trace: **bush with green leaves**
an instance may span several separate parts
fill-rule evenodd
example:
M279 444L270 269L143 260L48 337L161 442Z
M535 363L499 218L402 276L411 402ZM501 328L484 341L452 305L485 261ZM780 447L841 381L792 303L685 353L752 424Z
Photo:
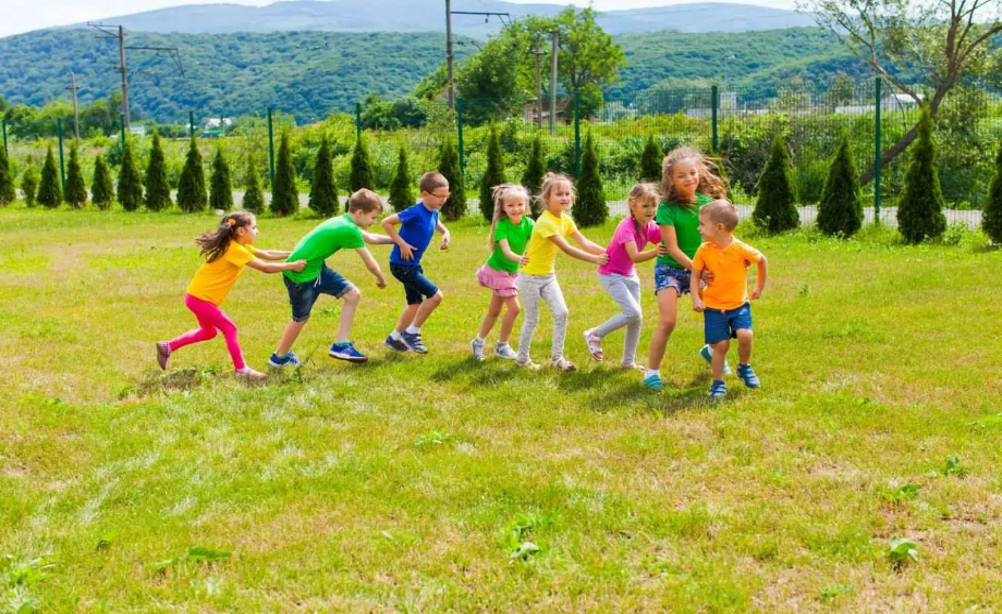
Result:
M189 213L198 212L204 210L209 202L206 188L202 156L198 148L196 140L193 135L190 140L184 167L180 176L177 196L178 204L183 212Z
M45 161L43 165L37 199L39 203L48 208L57 208L62 201L62 193L58 171L56 164L52 146L49 145Z
M395 212L399 212L415 204L415 198L410 176L407 157L406 148L402 145L399 149L398 160L395 175L390 187L389 201Z
M577 181L577 189L578 199L574 207L573 216L578 225L584 227L597 226L603 224L608 217L609 213L599 170L599 163L595 145L591 132L589 132L586 138L581 160L581 175Z
M110 208L115 198L115 191L112 176L109 168L103 156L98 154L95 158L95 165L92 186L92 199L95 205L100 209L105 210Z
M532 213L533 217L537 217L541 212L539 205L534 197L539 194L540 188L547 172L547 165L545 156L543 150L542 140L541 136L537 133L532 142L527 163L523 174L521 178L521 184L529 192L532 205Z
M363 140L360 135L356 140L351 161L351 170L349 182L352 194L362 188L375 189L375 186L373 182L374 174L368 150Z
M651 134L648 139L642 152L640 162L640 181L647 181L660 183L662 162L664 155L659 145Z
M923 108L919 123L917 141L911 146L912 154L910 164L906 173L904 189L898 202L897 217L899 231L907 243L916 244L926 240L940 238L946 229L946 220L942 211L945 206L938 173L936 167L936 152L933 137L933 121L927 108Z
M145 179L145 196L147 209L151 211L162 211L171 207L172 203L167 173L167 166L165 156L158 131L154 130Z
M995 244L1002 244L1002 145L999 146L995 166L995 175L990 184L987 195L986 204L982 219L982 228Z
M287 216L296 213L299 206L298 189L296 185L296 176L292 161L289 132L283 132L277 160L270 210L278 216Z
M14 182L14 177L11 171L8 156L6 151L2 145L0 145L0 206L5 206L13 202L16 198L16 192Z
M860 198L858 174L852 159L848 137L844 135L836 153L831 162L828 175L823 188L818 210L817 225L823 233L832 236L850 237L861 229L863 222L863 211Z
M489 133L487 151L487 167L480 183L479 190L479 205L480 211L485 220L489 222L493 219L494 206L492 196L493 188L506 182L504 170L504 164L498 134L496 127L492 126Z
M210 209L214 210L231 211L234 206L231 172L221 145L217 149L213 162L213 169L210 184L210 192L209 201Z
M311 189L309 195L309 207L316 213L325 217L331 217L337 214L339 207L339 201L333 175L333 160L329 138L325 133L322 139L316 158Z
M141 206L143 199L143 189L139 172L132 153L132 148L127 138L122 144L121 163L118 180L117 193L117 198L125 211L135 211Z
M467 211L467 205L464 181L460 170L458 154L455 143L447 136L441 145L438 170L449 182L451 196L442 208L442 216L449 221L457 220L463 217Z
M29 208L35 206L39 178L33 160L29 159L28 165L22 175L21 182L21 189L26 204Z
M244 194L241 209L257 214L263 213L265 207L264 200L256 170L252 159L248 156L247 166L244 178Z
M64 200L72 206L76 208L84 208L88 199L88 194L85 183L79 160L79 152L75 142L70 149L68 169L64 194Z
M783 136L777 135L773 141L769 159L757 182L757 200L753 214L755 224L771 233L778 233L797 228L800 223L799 215L796 205L796 198L790 176L790 159Z

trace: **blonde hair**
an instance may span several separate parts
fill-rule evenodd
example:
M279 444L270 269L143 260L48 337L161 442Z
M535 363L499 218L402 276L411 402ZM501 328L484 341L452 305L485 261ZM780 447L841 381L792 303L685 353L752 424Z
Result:
M570 186L571 196L571 205L576 201L577 193L572 179L566 175L559 173L548 172L545 177L540 187L540 192L536 200L548 209L548 203L553 190L560 183L565 182Z
M738 224L739 218L737 209L732 203L725 199L717 199L703 206L700 210L700 215L706 217L712 224L722 224L729 232L734 230Z
M697 150L689 147L680 147L671 151L664 159L662 165L662 193L666 202L694 205L696 201L686 202L681 200L672 182L672 173L676 165L683 161L690 161L696 166L699 177L699 181L696 191L715 199L722 199L726 197L727 191L725 183L714 171L714 161Z
M643 228L633 215L633 205L651 202L657 203L660 201L661 193L657 185L651 182L643 182L634 186L629 193L628 198L628 206L629 214L633 221L637 236L643 235Z
M523 186L516 184L506 183L492 187L492 195L494 206L491 229L489 237L489 244L493 247L495 233L498 223L503 219L507 219L507 214L504 210L504 205L506 200L512 197L519 196L524 200L528 208L530 196L528 192Z

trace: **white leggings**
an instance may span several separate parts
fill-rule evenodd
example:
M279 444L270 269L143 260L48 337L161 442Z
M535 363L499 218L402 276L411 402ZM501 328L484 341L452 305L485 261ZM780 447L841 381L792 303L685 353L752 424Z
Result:
M532 339L539 320L539 305L541 297L551 310L553 317L553 327L551 360L562 358L565 340L568 315L568 311L558 282L554 274L542 276L520 273L517 280L517 285L524 312L520 335L517 360L522 363L528 361Z
M623 355L623 364L633 364L640 335L642 322L641 295L641 284L636 274L629 277L617 274L599 274L598 278L603 287L622 310L592 331L600 340L610 333L625 326L626 330Z

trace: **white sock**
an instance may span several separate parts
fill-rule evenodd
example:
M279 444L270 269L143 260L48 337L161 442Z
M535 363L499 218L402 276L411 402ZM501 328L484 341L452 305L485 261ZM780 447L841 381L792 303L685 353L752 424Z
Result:
M505 347L509 345L507 341L498 341L497 346L497 347L502 348L500 347Z
M398 341L402 340L402 338L400 332L393 330L390 335L391 338Z
M650 377L652 376L656 376L660 377L660 373L659 370L646 368L645 373L645 379Z
M479 345L481 345L485 343L485 339L482 338L478 335L474 340L475 343Z
M412 325L408 326L405 332L409 334L419 334L420 332L420 328Z

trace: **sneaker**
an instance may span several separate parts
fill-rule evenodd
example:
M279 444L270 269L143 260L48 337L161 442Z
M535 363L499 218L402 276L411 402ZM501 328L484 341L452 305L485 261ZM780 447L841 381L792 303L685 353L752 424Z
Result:
M712 351L709 345L705 345L699 350L699 354L708 364L712 365ZM730 367L725 357L723 369L723 375L730 375L732 372Z
M391 336L388 336L384 341L384 345L389 348L396 351L401 352L405 352L410 351L408 347L403 341L399 339L395 339Z
M660 375L654 374L647 377L643 380L643 385L647 388L651 390L659 392L663 391L664 387L663 382Z
M577 366L572 362L563 357L551 360L551 366L559 370L567 372L577 371Z
M726 396L726 383L722 380L716 380L712 382L709 392L709 396L715 398L721 398Z
M258 382L263 381L267 377L266 374L259 372L249 367L244 367L243 369L235 371L237 376L244 379L249 382Z
M485 341L479 341L475 339L470 342L471 351L473 356L476 360L481 361L485 360L484 349Z
M737 368L737 376L743 381L747 388L755 389L761 386L760 381L750 365L741 365L739 364Z
M354 363L362 363L367 361L367 356L361 353L355 348L351 341L342 343L334 343L330 348L329 355L334 358Z
M424 354L428 352L428 350L423 343L423 341L420 333L416 333L412 334L405 331L399 334L400 335L407 347L413 351L420 354Z
M494 352L495 356L505 359L512 360L517 359L517 352L507 343L498 343Z
M604 358L601 345L601 340L594 334L592 329L584 331L584 339L588 350L590 354L595 360L602 361Z
M517 366L526 368L532 370L540 370L542 366L528 359L523 361L516 359L515 363Z
M156 343L157 351L157 361L162 370L166 370L168 359L171 353L171 351L168 342L162 341Z
M287 366L299 367L301 363L296 355L290 351L284 357L280 357L277 353L273 353L270 357L268 363L271 367L280 368Z

